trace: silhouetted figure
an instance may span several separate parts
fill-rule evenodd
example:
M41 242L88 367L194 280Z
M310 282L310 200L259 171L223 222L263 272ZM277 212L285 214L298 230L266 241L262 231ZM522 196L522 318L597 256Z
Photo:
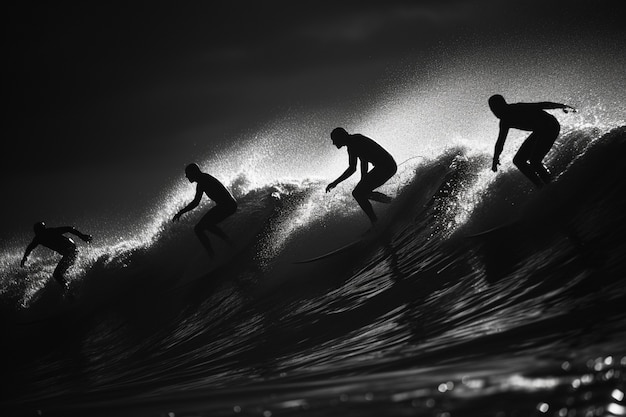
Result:
M237 202L224 185L211 175L201 172L200 168L196 164L192 163L187 166L185 170L186 176L190 183L197 182L196 194L192 202L182 209L173 217L173 221L178 221L181 215L197 207L201 201L203 192L209 198L215 202L215 206L209 210L195 226L194 230L198 238L208 253L210 257L215 256L208 237L204 231L208 231L213 233L225 241L231 243L230 238L216 225L220 222L234 213L237 209Z
M75 243L71 238L64 236L65 233L70 233L80 238L86 242L92 241L92 236L84 234L72 227L62 227L48 228L43 221L34 224L34 228L35 236L26 249L24 256L21 262L21 266L24 267L29 255L38 245L42 245L62 255L62 259L59 262L53 273L53 278L66 289L68 289L68 284L65 278L64 274L74 263L78 254L78 250Z
M573 107L558 103L549 102L527 103L516 103L508 104L501 95L493 95L488 99L489 106L494 115L500 119L499 134L495 147L492 169L495 173L499 164L499 157L502 151L509 129L513 128L533 132L523 143L512 161L523 174L539 188L551 182L551 175L542 162L557 138L561 127L555 117L543 110L548 109L561 109L566 113L570 111L576 111Z
M377 217L369 200L388 203L392 200L382 193L372 191L382 185L396 173L398 167L392 156L383 148L373 140L361 134L349 134L345 129L338 127L331 132L331 138L334 145L339 149L346 145L348 151L349 159L349 166L343 174L325 188L327 193L343 181L348 178L356 171L357 159L360 160L361 174L361 179L354 189L352 194L370 220L372 224L376 223ZM368 172L370 162L374 168Z

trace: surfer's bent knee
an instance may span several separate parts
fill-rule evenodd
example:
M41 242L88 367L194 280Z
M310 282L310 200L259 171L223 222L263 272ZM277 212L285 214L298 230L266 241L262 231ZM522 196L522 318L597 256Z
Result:
M230 216L236 212L238 208L236 201L231 202L218 204L214 207L198 222L194 228L197 234L201 234L203 230L205 230L218 223Z
M514 165L517 167L525 166L529 165L527 156L526 155L522 156L519 152L514 156L513 161Z
M353 189L352 194L352 196L357 200L359 200L367 197L371 191L372 190L367 190L366 187L365 187L360 184L359 184Z

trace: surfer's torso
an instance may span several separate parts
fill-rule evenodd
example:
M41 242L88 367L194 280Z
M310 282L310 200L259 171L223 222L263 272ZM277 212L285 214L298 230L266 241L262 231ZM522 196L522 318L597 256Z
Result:
M76 251L76 243L70 238L65 236L53 228L48 228L36 234L34 239L37 244L42 245L63 255L65 255Z
M197 181L197 188L199 192L203 192L218 205L236 205L236 201L234 198L221 182L209 174L202 173Z
M534 105L529 103L508 104L501 117L501 123L505 126L527 131L533 131L553 129L558 129L559 125L555 117Z
M382 167L383 166L396 166L395 160L393 158L385 149L373 140L361 134L352 134L347 142L347 147L348 153L351 157L355 157L360 159L362 163L370 163L374 166Z

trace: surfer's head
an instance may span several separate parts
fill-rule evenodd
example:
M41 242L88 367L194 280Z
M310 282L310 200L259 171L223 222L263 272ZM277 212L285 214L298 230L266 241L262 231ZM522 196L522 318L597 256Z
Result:
M489 107L496 117L501 117L502 114L507 104L503 96L502 95L496 94L497 95L492 95L488 100Z
M333 143L337 148L340 148L346 144L346 140L349 136L348 132L343 128L342 127L338 127L334 129L333 130L330 135Z
M194 182L197 181L198 177L201 172L199 167L196 163L192 163L188 165L187 165L185 169L185 173L187 178L190 182Z
M35 223L33 227L35 234L38 234L45 230L46 227L44 222L42 221Z

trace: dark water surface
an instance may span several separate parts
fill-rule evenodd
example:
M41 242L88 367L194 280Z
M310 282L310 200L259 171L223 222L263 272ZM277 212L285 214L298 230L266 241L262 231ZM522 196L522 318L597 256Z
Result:
M216 267L206 264L189 229L191 222L162 231L150 245L93 254L81 264L74 281L77 297L74 303L62 298L54 282L36 288L23 271L5 264L2 296L4 381L0 403L1 415L102 416L384 416L626 416L626 197L626 128L605 132L577 129L565 134L547 163L560 178L542 191L534 191L516 170L506 171L486 182L483 175L490 156L470 154L458 147L411 167L390 206L376 206L384 221L361 244L336 256L308 264L294 263L352 241L364 231L361 213L353 211L348 189L337 203L343 211L324 207L315 199L325 185L313 182L277 184L242 194L239 218L226 225L242 242L224 258ZM30 267L29 276L48 276L55 260L39 259ZM302 223L311 207L324 215ZM506 227L481 235L473 235L501 224Z

